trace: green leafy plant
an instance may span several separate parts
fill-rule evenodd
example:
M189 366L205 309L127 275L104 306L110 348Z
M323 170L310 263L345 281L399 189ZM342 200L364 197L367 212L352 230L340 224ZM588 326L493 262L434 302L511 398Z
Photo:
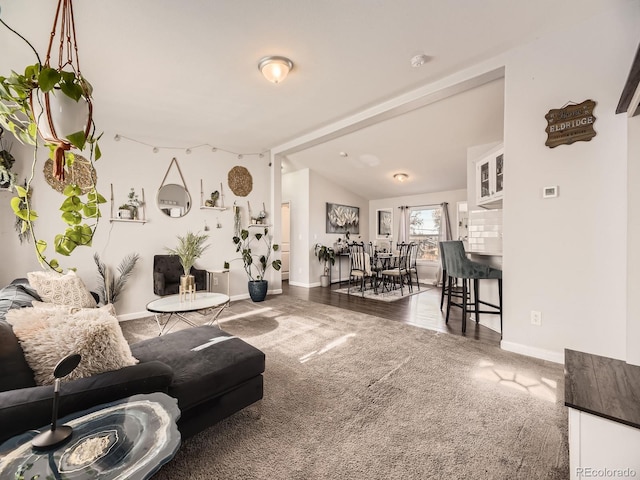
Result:
M197 259L203 254L206 249L210 247L210 244L205 245L206 240L210 237L206 234L193 233L189 231L185 236L177 236L178 240L178 246L175 248L165 248L168 253L172 255L177 255L183 268L185 275L189 275L192 267Z
M120 263L117 269L120 276L116 279L114 275L110 275L109 268L101 261L98 253L96 252L93 257L98 269L100 282L98 286L98 295L104 304L115 303L117 300L132 272L139 258L139 254L135 253L127 255Z
M318 243L314 248L314 253L318 260L323 263L323 269L324 275L329 275L330 270L330 266L335 265L335 253L334 249Z
M47 258L45 251L48 245L46 241L37 238L33 222L39 217L32 207L27 193L35 174L39 147L37 121L31 104L36 104L43 108L41 99L37 92L62 94L77 102L82 98L90 102L92 88L89 82L67 62L64 66L70 70L51 68L47 62L43 65L35 49L25 38L7 26L31 47L37 58L38 62L25 68L23 73L12 72L8 77L0 76L0 126L11 132L21 143L35 146L30 174L25 187L16 187L17 196L11 200L11 205L16 216L21 220L21 232L29 232L34 241L37 257L41 264L57 271L62 271L57 260ZM68 185L64 192L61 217L66 226L64 232L55 236L54 244L57 254L69 256L77 246L90 246L100 217L99 204L107 202L92 185L84 200L78 186ZM81 131L72 133L65 137L67 142L64 146L44 142L49 149L50 156L62 169L73 164L76 155L67 150L72 146L82 151L88 147L90 151L90 166L94 169L93 161L99 159L101 154L98 142L101 135L95 136L95 125L92 121L90 132Z
M126 204L119 208L126 208L131 211L132 218L137 219L138 217L138 208L142 205L142 201L139 199L138 195L132 186L128 194L128 199Z
M272 242L272 238L268 233L268 228L264 228L263 233L259 232L251 235L247 229L242 229L239 236L234 236L233 241L236 246L236 252L241 254L241 257L234 260L242 260L245 271L250 281L264 280L265 273L270 266L278 272L281 268L281 259L270 261L273 252L279 250L279 245ZM253 253L252 248L253 242L263 243L266 253ZM231 262L224 262L224 268L228 269Z

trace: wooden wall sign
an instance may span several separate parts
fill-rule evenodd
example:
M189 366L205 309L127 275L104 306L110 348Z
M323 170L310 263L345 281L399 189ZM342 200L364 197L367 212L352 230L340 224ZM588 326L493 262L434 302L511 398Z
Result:
M559 109L552 109L544 116L547 120L547 128L546 126L547 139L545 145L551 148L564 144L571 144L577 141L589 141L596 136L594 125L596 118L593 113L596 102L592 100L586 100L579 104L572 104Z

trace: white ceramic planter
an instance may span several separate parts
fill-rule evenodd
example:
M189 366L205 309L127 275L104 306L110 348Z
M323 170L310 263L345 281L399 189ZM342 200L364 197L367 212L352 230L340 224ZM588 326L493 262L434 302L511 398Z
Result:
M67 136L79 132L88 132L91 121L90 108L89 103L83 96L77 102L63 93L57 88L45 95L40 89L36 89L34 94L32 92L31 103L32 109L40 135L46 142L53 142L64 141ZM47 102L48 96L49 113L48 117L46 112ZM47 118L51 118L51 124Z

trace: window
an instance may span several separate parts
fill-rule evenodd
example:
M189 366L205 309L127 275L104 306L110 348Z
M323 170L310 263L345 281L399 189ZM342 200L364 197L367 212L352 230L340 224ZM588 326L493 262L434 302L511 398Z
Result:
M440 230L442 211L440 207L415 207L410 209L409 226L409 241L414 242L418 244L418 260L430 262L439 262L439 248Z

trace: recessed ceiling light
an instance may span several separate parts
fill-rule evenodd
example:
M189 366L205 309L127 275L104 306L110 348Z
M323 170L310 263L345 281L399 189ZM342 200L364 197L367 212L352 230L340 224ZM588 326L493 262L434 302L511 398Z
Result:
M403 173L397 173L393 175L393 178L402 183L403 182L407 180L409 176L407 174Z
M417 68L422 66L430 60L430 57L424 54L419 54L411 58L411 66L415 68Z
M342 157L348 157L348 154L346 152L342 151L338 153L340 154L339 155Z

